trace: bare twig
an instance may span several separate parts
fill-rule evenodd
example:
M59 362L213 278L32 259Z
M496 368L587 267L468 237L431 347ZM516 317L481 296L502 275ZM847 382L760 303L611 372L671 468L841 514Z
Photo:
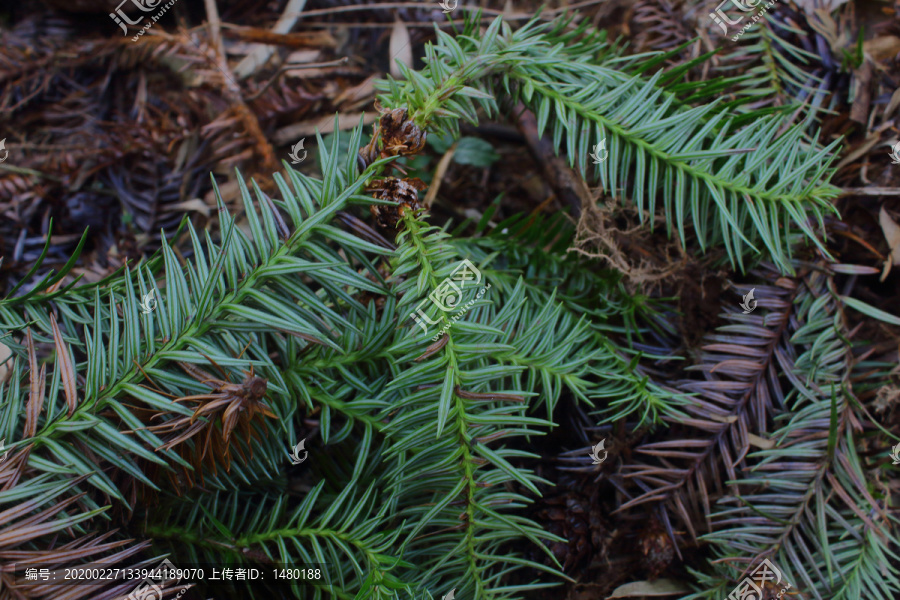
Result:
M225 36L235 38L246 42L268 44L291 48L335 48L338 44L334 37L329 33L324 31L298 32L280 34L264 29L234 25L234 24L223 23L222 28Z
M254 139L256 149L260 155L262 163L261 167L266 173L278 172L279 166L275 156L274 149L264 134L256 116L248 107L242 95L241 89L229 67L221 43L220 21L215 0L205 0L213 40L212 47L214 63L224 76L224 86L225 97L250 136Z
M207 14L210 31L210 38L214 47L217 49L217 52L221 52L221 23L217 7L216 0L204 0Z
M252 51L235 67L234 72L239 78L243 79L252 75L267 62L274 52L274 48L270 45L261 44L254 47ZM273 27L272 32L276 34L288 34L296 23L306 4L306 0L289 0L282 15Z
M414 8L433 9L437 8L435 3L405 3L401 2L395 3L388 2L384 3L353 5L306 11L303 17L312 17L350 12L370 10L390 10L406 8ZM507 20L531 19L536 15L532 12L508 13L504 11L478 6L470 6L458 5L456 10L463 10L473 12L480 11L483 15L500 16ZM605 0L590 0L581 3L554 9L547 9L542 11L542 15L552 15L563 12L571 11L591 5L602 4ZM286 9L284 15L288 14Z
M517 116L517 125L527 142L533 156L540 167L547 182L554 191L559 201L571 207L573 216L580 215L582 206L591 202L582 180L568 165L564 159L556 154L553 142L546 136L542 137L538 136L536 119L533 113L520 104L514 109Z
M316 63L303 63L305 64L290 63L286 64L280 68L276 74L271 78L258 90L252 95L247 97L246 101L251 102L263 94L284 72L293 70L308 69L345 65L349 60L348 56L332 61Z
M291 143L300 137L315 134L317 130L323 135L334 131L334 116L328 116L321 119L308 120L285 126L277 130L273 136L276 143L281 144ZM343 114L338 115L338 129L342 130L351 129L359 124L360 119L362 113L364 126L375 122L379 117L379 113L370 111L351 115Z
M423 207L429 210L440 189L442 180L449 166L455 152L458 142L454 142L440 160L436 168L435 173L430 186L423 202Z
M900 195L900 188L876 187L870 187L866 188L842 188L842 192L841 196L861 195L872 196L895 196Z

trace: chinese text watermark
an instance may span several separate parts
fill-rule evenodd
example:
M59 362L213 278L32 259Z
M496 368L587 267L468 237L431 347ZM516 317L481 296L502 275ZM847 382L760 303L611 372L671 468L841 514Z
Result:
M127 36L128 32L126 23L130 25L139 25L145 18L142 16L133 22L121 7L130 2L142 12L148 13L160 7L160 10L154 15L150 16L151 21L147 23L141 29L131 40L134 42L159 20L166 11L174 5L177 0L170 0L163 6L163 0L123 0L109 16L123 29L123 33Z
M450 276L443 280L430 295L416 306L416 313L410 313L410 317L427 333L428 329L426 322L431 325L437 325L441 320L431 320L422 308L429 300L442 311L447 313L459 310L450 320L431 340L437 340L457 320L462 317L475 302L480 299L491 286L487 283L478 293L476 298L461 306L463 292L467 287L480 284L482 276L479 270L468 260L464 259L453 271Z

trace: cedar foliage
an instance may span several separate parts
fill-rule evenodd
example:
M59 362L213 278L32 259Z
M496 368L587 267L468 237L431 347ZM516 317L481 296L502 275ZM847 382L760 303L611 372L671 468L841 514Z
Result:
M458 598L517 598L559 584L564 574L558 560L539 561L522 549L561 541L528 515L548 482L534 471L528 442L560 425L561 403L576 403L601 424L617 424L644 440L630 458L618 457L619 512L655 509L678 552L700 548L706 558L693 569L697 598L722 597L748 565L770 557L805 596L820 599L892 598L899 590L895 520L880 481L884 463L856 452L859 437L873 435L859 392L882 378L886 365L872 364L843 315L846 305L885 320L895 319L838 293L837 277L866 270L830 262L823 224L838 190L828 183L837 142L822 148L809 122L786 127L784 116L716 98L739 80L691 82L684 75L707 57L663 69L672 52L629 56L588 26L533 21L516 30L498 19L479 36L475 19L426 48L424 69L381 83L383 107L407 110L409 129L459 135L459 122L505 114L523 102L573 166L608 192L630 200L650 228L659 224L688 251L748 273L756 282L761 311L746 316L729 307L692 366L677 377L656 362L673 352L670 304L633 293L615 272L568 251L575 229L563 214L548 218L517 216L491 226L491 211L467 229L435 228L419 210L402 211L395 245L381 242L351 215L360 207L393 205L365 193L398 159L378 131L366 151L362 124L350 134L349 153L317 136L323 168L321 180L288 169L263 190L254 181L240 189L248 232L220 201L218 235L182 222L183 249L167 244L151 259L88 286L66 278L79 253L55 274L37 264L27 278L0 303L0 336L13 353L0 389L0 432L13 450L0 467L0 565L152 564L164 552L176 563L242 564L327 563L332 586L291 589L294 598L382 598L438 596L455 587ZM466 258L492 287L480 300L469 286L459 304L475 301L435 344L408 316ZM117 599L134 584L29 588L26 597L13 593L5 573L0 597ZM306 437L310 461L288 469L287 450ZM590 148L605 137L610 158L596 167L587 163ZM151 291L159 304L151 314L139 311L139 301ZM449 325L449 316L429 307L429 319ZM253 599L272 595L262 586L242 592ZM772 448L758 449L750 435L774 441Z

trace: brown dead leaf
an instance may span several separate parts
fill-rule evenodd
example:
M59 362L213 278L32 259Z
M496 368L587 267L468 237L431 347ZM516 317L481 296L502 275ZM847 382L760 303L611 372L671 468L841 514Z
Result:
M771 449L775 447L777 443L773 440L767 439L748 432L748 439L751 445L758 448L765 449Z
M59 288L63 285L67 278L64 277L44 290L43 294L47 295L55 293ZM2 380L2 377L0 377L0 380Z
M731 415L723 417L716 415L712 414L708 416L711 419L717 421L721 423L730 424L735 423L738 419L738 417L734 415Z
M42 365L40 371L37 369L37 356L30 327L26 331L26 348L28 356L29 366L29 377L30 389L28 402L26 406L26 420L24 430L25 437L32 437L36 434L38 418L42 408L44 399L46 379L46 365Z
M403 22L398 20L394 24L391 34L389 45L390 60L389 60L391 76L399 80L402 76L400 70L397 64L398 59L403 64L411 69L413 64L412 50L409 33L406 26Z
M0 341L0 383L4 383L11 369L10 368L6 361L11 358L12 354L11 350L4 344Z
M818 10L829 13L835 9L849 2L849 0L794 0L795 4L811 15Z
M295 65L299 67L306 64L319 62L322 53L318 50L299 50L289 54L285 60L285 76L290 77L303 70L301 69L290 69L286 67L289 65Z
M68 350L68 346L63 338L57 323L55 315L51 313L51 324L57 355L57 363L60 367L62 380L64 388L68 410L68 416L72 416L77 406L77 384L74 366Z
M329 87L337 84L332 80L335 76L335 71L334 66L315 67L309 66L305 66L292 69L285 70L285 76L294 79L308 79L331 78L323 84ZM342 67L341 71L341 75L346 76L361 76L365 74L363 70L351 65ZM318 63L321 64L329 64L327 63Z
M375 94L375 89L374 84L378 77L377 75L372 75L359 84L345 89L338 94L333 101L333 104L343 110L353 110L359 107L360 103L368 103Z
M303 121L276 130L274 137L275 143L281 145L295 143L299 138L312 135L317 131L323 135L334 131L334 119L332 115L325 118ZM381 114L373 111L353 115L340 114L338 118L338 129L343 130L352 129L358 125L362 114L364 125L368 125L378 120Z
M892 264L896 265L900 265L900 228L883 207L882 207L879 214L879 223L890 248L892 260Z
M248 78L267 63L276 50L274 46L266 44L257 44L248 55L243 58L233 71L236 76L242 79ZM297 22L306 4L306 0L289 0L281 16L270 31L274 34L279 35L288 34Z
M873 62L866 60L859 69L854 70L857 91L850 110L850 119L864 125L868 122L872 90L872 81L874 73Z
M168 213L173 212L177 213L194 211L202 214L206 217L209 217L211 213L211 209L209 205L199 198L193 198L193 199L181 202L171 204L163 208L160 212Z
M879 279L881 282L885 281L891 271L893 265L898 264L898 259L900 259L900 228L892 218L882 206L879 216L879 222L886 240L890 248L890 252L884 263L882 272Z
M900 87L894 91L890 100L885 110L884 115L884 119L888 119L900 104Z
M424 208L429 209L434 201L440 188L442 180L448 169L456 149L458 142L454 142L444 155L440 160L435 170L431 185L428 190L423 203Z
M226 37L231 37L248 42L255 42L293 48L303 48L307 47L318 48L326 47L333 48L337 46L337 42L331 34L325 31L297 32L281 34L268 30L252 27L243 27L231 25L222 31ZM242 48L235 49L236 44L228 48L230 54L238 54ZM248 53L253 49L249 47L244 52Z
M881 387L878 391L875 400L873 404L875 412L881 414L893 409L900 404L900 388L888 384Z
M240 197L240 185L235 179L230 179L217 187L223 202L226 206ZM217 206L217 198L216 189L212 188L204 197L204 202L210 206Z
M852 163L866 154L879 142L881 137L880 133L873 133L860 143L840 161L836 167L835 167L838 171L845 166Z
M682 594L686 593L690 591L685 585L677 581L668 579L658 579L654 581L641 581L633 582L619 586L613 592L607 599L649 596L666 596Z
M781 277L775 280L775 285L784 289L793 290L797 288L797 283L794 279L783 277Z
M900 51L900 37L892 35L885 35L868 40L863 43L863 51L877 62L881 62L894 58Z

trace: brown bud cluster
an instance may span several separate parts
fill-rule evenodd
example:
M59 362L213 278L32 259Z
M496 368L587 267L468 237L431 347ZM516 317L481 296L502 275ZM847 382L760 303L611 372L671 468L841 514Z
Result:
M368 145L361 149L359 153L362 164L366 166L381 158L410 155L420 152L424 148L427 133L414 124L409 118L408 110L403 107L391 110L382 110L382 114L372 139Z
M665 529L656 518L652 518L646 528L640 532L638 541L643 557L643 566L648 572L648 578L652 581L659 577L669 566L675 558L675 549L671 538Z
M400 156L416 154L424 148L427 134L414 124L409 118L408 111L404 108L398 108L384 114L380 120L380 133L382 141L382 156Z
M385 228L394 227L406 211L421 209L418 199L418 190L422 190L427 187L419 178L406 178L388 177L376 181L367 188L367 193L372 193L375 198L394 202L397 206L375 205L370 205L370 211L379 226Z
M382 114L369 144L359 151L360 168L364 168L379 159L384 158L416 154L424 148L427 134L410 119L408 110L404 108L385 110L378 107ZM418 191L428 187L418 178L399 178L390 176L372 183L367 188L367 192L373 194L375 198L394 202L397 206L372 205L370 211L381 228L394 228L406 211L421 209L418 199ZM395 168L406 174L399 166Z

